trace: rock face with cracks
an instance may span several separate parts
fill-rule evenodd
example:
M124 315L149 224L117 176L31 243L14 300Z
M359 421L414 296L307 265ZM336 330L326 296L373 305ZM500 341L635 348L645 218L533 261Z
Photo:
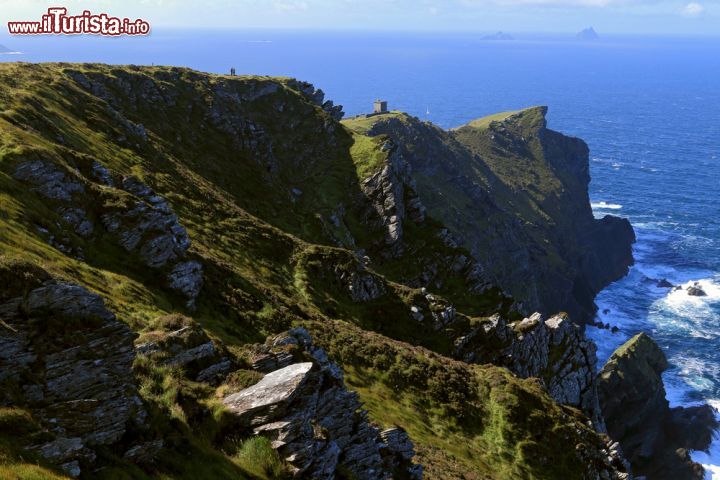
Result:
M87 241L92 241L99 228L114 235L118 244L127 251L136 253L144 265L164 272L167 286L187 299L186 305L192 309L203 284L203 268L200 262L188 259L190 238L166 199L158 195L149 187L133 176L115 176L106 168L97 162L93 162L87 178L79 170L68 171L60 165L47 160L36 160L20 163L15 169L14 178L23 182L39 195L51 201L60 217L74 233ZM49 235L48 242L65 253L81 258L84 251L67 237L59 238ZM108 195L109 191L128 200L110 208L98 209L100 195ZM131 199L126 198L127 193L131 195Z
M0 392L0 405L29 408L51 436L44 441L27 447L76 477L84 468L93 464L96 456L94 447L114 444L122 438L129 424L143 424L146 415L134 383L131 367L135 356L133 345L135 334L106 309L101 298L82 287L49 279L19 297L0 299L0 381L5 387Z
M414 455L413 445L406 433L398 428L381 432L369 422L356 393L348 391L344 385L342 372L327 356L324 350L314 346L306 329L299 328L271 339L262 349L265 360L269 357L298 358L304 356L309 360L290 364L276 363L277 369L269 372L257 384L226 396L223 401L239 425L271 440L273 446L292 467L296 476L303 478L334 479L338 468L342 467L361 479L422 478L422 466L412 463Z

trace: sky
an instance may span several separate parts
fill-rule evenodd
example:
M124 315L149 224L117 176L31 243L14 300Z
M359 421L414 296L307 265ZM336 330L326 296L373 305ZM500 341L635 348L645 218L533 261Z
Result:
M289 29L346 30L496 32L520 33L524 32L575 33L592 25L599 33L631 34L720 35L720 0L202 0L52 0L0 0L0 21L6 34L6 21L36 20L51 6L66 6L71 14L79 14L84 9L132 19L139 18L149 21L154 28L180 27L185 28Z

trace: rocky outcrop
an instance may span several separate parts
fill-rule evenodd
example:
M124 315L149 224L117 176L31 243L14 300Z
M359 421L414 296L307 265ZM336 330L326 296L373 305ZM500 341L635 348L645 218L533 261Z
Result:
M196 381L216 385L222 381L235 365L233 359L222 346L211 340L202 328L190 318L177 315L172 315L155 320L157 323L168 324L170 329L154 330L144 334L139 338L136 348L138 354L151 357L153 361L165 365L180 367L186 377Z
M688 287L686 291L689 296L702 297L708 296L707 295L707 294L702 287L698 282L695 282L694 284Z
M564 314L557 315L545 320L541 314L536 313L520 321L509 322L498 315L489 318L455 341L455 356L467 362L488 363L504 366L523 378L537 377L543 380L550 394L560 403L580 408L589 416L600 431L605 429L598 404L597 393L594 380L596 372L596 346L584 336L584 332Z
M425 218L425 208L418 197L410 166L392 142L388 141L383 147L383 150L388 152L387 163L383 168L361 182L361 187L364 194L368 199L373 210L385 232L384 243L388 247L386 251L388 255L396 256L402 253L403 223L409 220L421 224ZM372 223L372 219L367 220Z
M80 286L47 280L16 298L0 298L0 383L0 404L28 408L51 435L51 439L27 447L50 461L59 465L70 475L76 476L96 459L93 447L112 444L121 439L130 423L143 424L146 415L136 389L131 368L135 355L133 347L134 333L106 309L101 298Z
M708 405L686 408L669 408L661 375L668 365L664 354L651 338L642 333L634 337L614 352L599 374L598 387L600 403L605 419L609 435L620 444L636 475L642 475L651 480L699 480L705 477L702 467L690 459L689 450L706 450L710 444L713 430L718 426L713 409Z
M333 100L325 100L325 94L321 89L317 89L310 83L293 79L287 83L289 87L295 89L313 103L319 106L335 120L337 121L341 120L344 114L342 105L334 105Z
M422 467L411 462L414 455L412 443L402 429L392 429L381 432L369 422L356 393L346 390L342 372L328 357L324 350L314 346L306 329L297 328L272 339L257 352L254 365L263 371L278 367L268 373L257 384L226 396L223 402L241 428L251 429L254 434L270 438L273 446L292 467L296 478L333 479L340 466L357 477L365 479L422 478Z
M377 299L386 293L386 288L385 281L380 277L366 269L364 264L358 261L353 263L349 269L345 268L335 267L335 274L339 282L343 285L350 297L355 302L362 303Z
M99 163L93 162L87 178L78 170L71 172L50 161L36 160L21 163L15 168L14 178L30 185L32 189L45 198L54 201L55 210L63 221L78 235L90 242L99 226L116 237L118 242L125 250L136 253L143 264L151 268L166 271L167 286L178 292L187 299L186 305L192 309L202 286L202 266L199 262L187 259L190 242L189 236L167 201L135 177L114 175ZM133 202L119 202L117 206L101 211L91 211L103 202L99 201L100 189L105 188L104 195L116 188L133 196ZM73 245L69 239L59 240L52 236L48 241L63 252L82 257L82 248Z

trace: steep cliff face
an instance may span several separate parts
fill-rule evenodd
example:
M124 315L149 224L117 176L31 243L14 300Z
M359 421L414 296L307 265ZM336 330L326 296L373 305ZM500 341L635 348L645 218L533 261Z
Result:
M593 217L588 199L589 169L587 146L581 140L564 136L546 128L546 107L538 107L477 120L455 130L446 132L433 125L399 113L346 120L345 124L359 132L391 138L412 168L419 197L431 215L442 219L460 244L466 248L478 262L487 280L501 287L522 303L522 310L527 314L537 309L546 314L566 310L578 324L591 320L595 312L594 295L609 283L625 275L632 262L631 245L634 241L634 234L627 220L609 216L597 221Z
M642 333L631 339L614 353L600 372L598 382L599 396L609 435L619 442L636 475L644 475L651 479L704 479L703 468L691 460L689 450L706 450L712 439L712 432L718 426L713 409L708 405L685 408L669 408L661 375L668 365L664 354L651 338Z

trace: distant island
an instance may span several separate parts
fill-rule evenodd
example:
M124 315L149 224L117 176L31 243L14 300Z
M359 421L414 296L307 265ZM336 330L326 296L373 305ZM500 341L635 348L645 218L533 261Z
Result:
M498 31L497 33L489 35L483 37L483 40L499 40L504 41L515 40L513 39L515 38L508 34L501 31Z
M593 27L589 27L579 32L576 36L578 39L586 41L592 41L597 40L600 38L596 31L595 31Z

